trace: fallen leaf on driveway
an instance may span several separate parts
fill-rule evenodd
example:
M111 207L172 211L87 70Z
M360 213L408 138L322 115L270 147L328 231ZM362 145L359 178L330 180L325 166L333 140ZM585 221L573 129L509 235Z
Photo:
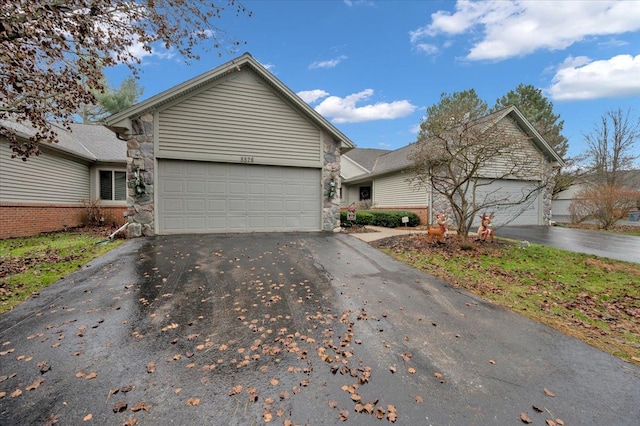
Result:
M234 386L228 393L229 396L232 396L240 393L241 391L242 393L243 386L241 385L236 385L238 386Z
M548 419L546 421L545 419L545 423L548 425L546 426L557 426L557 423L555 421Z
M544 391L545 395L549 396L550 397L555 397L555 395L550 391L546 388L544 388Z
M532 423L531 417L530 419L527 414L523 412L521 412L519 416L520 420L524 423L528 424Z
M19 396L22 395L22 390L18 389L15 389L10 395L11 398L14 398Z
M143 401L138 402L138 403L131 407L131 411L135 412L143 410L145 411L149 411L152 407L151 405L147 404Z
M392 373L396 373L397 370L395 365L391 365L389 368L389 369Z
M341 421L345 421L348 419L349 415L349 411L347 409L343 409L339 411L339 418Z
M86 380L90 380L95 378L97 377L97 373L93 372L89 374L85 377Z
M135 426L137 423L137 419L132 417L131 416L124 424L124 426Z
M329 400L328 402L328 406L333 409L337 407L338 404L336 400Z
M60 416L59 416L55 414L51 414L46 420L44 424L44 426L52 426L60 420Z
M42 378L38 378L40 379L35 380L32 384L26 387L26 390L29 391L37 389L45 380Z
M416 403L422 403L424 402L423 398L419 395L416 395L415 398Z
M189 406L198 406L200 403L200 398L190 398L186 401L186 405Z
M119 401L114 405L113 410L114 413L117 413L125 411L127 409L128 405L126 401Z
M543 409L535 405L532 405L532 407L536 412L540 413L544 411Z
M92 415L91 413L90 413L85 416L84 416L82 420L84 421L82 422L86 422L91 420L93 416Z
M40 368L41 375L42 374L43 374L50 370L51 368L50 364L45 360L46 361L41 361L36 364L36 366Z
M83 371L80 371L75 374L76 379L77 378L80 378L86 375L87 374Z
M147 373L152 373L154 372L156 367L155 366L155 362L153 361L149 361L151 362L147 363L146 368Z
M387 407L387 420L393 423L397 420L397 411L395 406L390 404Z
M409 367L411 368L408 368L408 372L411 374L415 374L416 372L416 371L413 367Z

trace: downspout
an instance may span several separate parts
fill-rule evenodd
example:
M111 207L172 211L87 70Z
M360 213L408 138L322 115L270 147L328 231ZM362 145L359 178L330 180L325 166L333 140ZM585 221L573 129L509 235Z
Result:
M117 230L111 234L110 234L108 238L100 241L96 242L96 244L102 244L113 241L115 235L127 228L129 224L129 222L128 222L123 225Z

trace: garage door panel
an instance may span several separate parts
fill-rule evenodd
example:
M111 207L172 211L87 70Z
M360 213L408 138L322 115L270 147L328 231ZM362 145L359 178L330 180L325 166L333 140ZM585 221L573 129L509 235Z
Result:
M173 212L182 212L184 209L184 204L182 199L174 198L165 198L161 200L161 208L168 213Z
M478 194L485 194L493 200L499 200L502 204L507 200L520 203L513 205L498 206L490 208L488 212L493 212L495 216L493 222L495 226L514 225L539 225L541 221L540 207L541 201L541 195L539 191L535 193L531 194L536 187L535 183L513 180L494 181L490 185L478 189ZM479 218L477 218L476 225L479 225Z
M269 183L267 186L267 194L270 196L283 196L284 194L284 184L279 184Z
M188 180L186 183L186 191L191 194L195 193L204 194L205 192L205 182L203 181L198 181Z
M228 204L229 208L228 211L232 213L242 213L246 212L247 208L246 207L246 200L242 200L234 199L232 200L228 200Z
M191 213L196 212L200 213L204 213L206 210L205 206L206 202L204 199L198 200L192 199L188 199L186 205L186 212Z
M294 168L256 165L216 163L170 160L158 160L158 189L158 232L163 233L198 232L237 232L260 231L321 230L322 197L320 183L321 169Z
M204 228L205 227L206 219L203 215L199 217L190 217L186 218L187 228L187 232L193 231L197 231Z

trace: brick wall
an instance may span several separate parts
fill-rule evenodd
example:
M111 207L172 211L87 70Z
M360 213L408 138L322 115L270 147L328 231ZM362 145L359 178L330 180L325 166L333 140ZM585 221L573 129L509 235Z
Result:
M23 205L19 204L0 203L0 239L29 236L33 236L43 232L57 231L80 226L86 223L86 208L80 205L58 205L36 204ZM125 221L123 214L127 207L103 207L102 212L106 224L122 225Z

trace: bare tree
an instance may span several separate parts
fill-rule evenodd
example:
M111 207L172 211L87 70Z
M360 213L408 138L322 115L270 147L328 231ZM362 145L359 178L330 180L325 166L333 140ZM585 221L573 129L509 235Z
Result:
M475 218L479 213L507 206L521 206L523 210L547 183L544 178L542 156L537 152L532 152L530 140L519 131L513 131L514 126L508 119L504 121L504 110L486 115L487 105L478 98L474 89L449 95L443 94L439 103L429 108L421 126L417 142L409 158L412 163L411 171L414 184L420 186L430 186L435 193L446 199L451 208L460 235L467 236ZM506 178L526 180L531 183L519 194L505 194L499 182Z
M634 147L640 136L640 117L634 121L629 110L625 113L619 109L609 111L602 115L599 124L595 125L594 130L589 134L584 135L587 146L586 159L590 163L591 175L591 182L598 185L605 185L611 187L620 187L625 185L625 171L632 169L636 160L640 158L640 154Z
M55 142L58 138L49 121L55 120L65 124L72 122L80 104L95 105L94 91L103 92L102 68L126 63L136 76L140 58L136 55L137 47L148 53L157 47L172 49L182 55L187 62L200 58L195 47L202 45L207 50L231 49L239 43L229 39L214 23L228 9L235 10L236 15L249 14L243 6L234 0L226 0L213 3L206 0L94 0L90 2L74 0L0 0L0 136L6 137L10 142L15 156L26 158L39 153L38 144L42 142ZM15 131L10 122L23 123L36 129L36 133L25 142L18 142Z
M570 219L573 223L579 223L588 220L595 220L601 229L608 229L612 226L619 220L626 216L633 210L640 206L640 192L631 188L627 188L616 186L610 186L606 184L598 184L582 190L571 203L569 207Z
M588 173L581 180L586 186L572 201L569 208L572 222L581 222L587 220L595 220L601 228L608 229L632 210L640 206L640 192L629 186L632 175L631 171L640 155L635 148L635 144L640 137L640 118L635 120L631 116L631 109L624 113L621 109L607 111L602 115L599 123L594 126L594 130L590 134L584 135L587 146L585 157L588 163Z

